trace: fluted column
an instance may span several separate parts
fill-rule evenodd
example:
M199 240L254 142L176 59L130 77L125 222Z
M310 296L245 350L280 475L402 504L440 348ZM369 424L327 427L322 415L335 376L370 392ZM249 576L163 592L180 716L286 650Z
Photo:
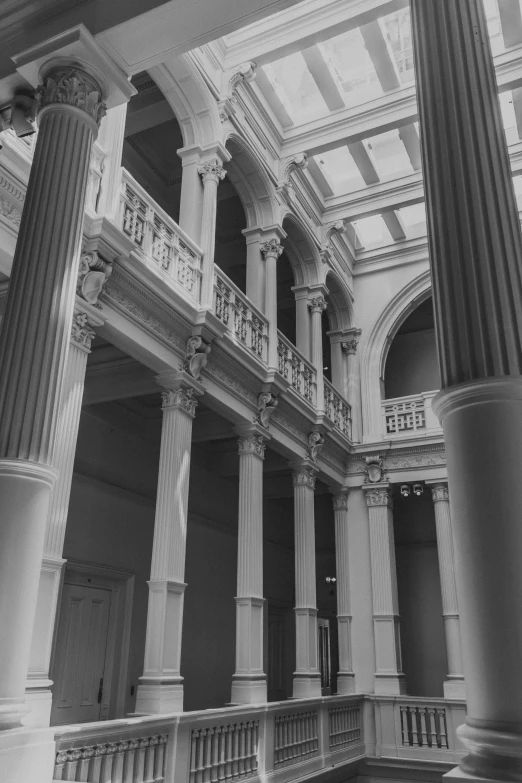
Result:
M278 238L273 238L267 240L261 244L261 250L265 263L265 314L269 323L268 327L269 337L268 365L270 370L278 370L277 305L277 260L284 250Z
M40 73L44 83L39 89L38 134L14 259L0 341L0 493L2 509L0 531L0 624L2 631L0 650L0 729L18 725L25 710L23 702L51 489L57 474L51 467L58 419L58 404L63 383L73 311L82 220L91 147L104 111L103 97L105 88L84 69L57 60L48 63Z
M484 11L481 0L458 0L442 3L412 0L412 18L435 315L442 390L433 404L444 430L452 518L467 706L466 724L458 732L469 753L452 776L507 781L522 781L522 618L519 607L522 594L522 527L520 523L522 443L522 240Z
M352 419L352 441L359 442L362 438L362 406L360 382L360 366L359 357L357 352L361 330L359 329L350 329L345 334L346 338L342 343L342 349L346 356L347 362L346 370L347 376L347 399L351 407Z
M442 609L445 632L448 666L448 676L444 683L444 697L465 699L464 679L463 674L459 612L458 607L453 539L452 532L448 487L446 483L438 482L426 482L433 485L431 489L435 515L437 542L442 599Z
M405 680L402 671L396 566L391 489L387 484L362 486L366 496L369 520L373 614L376 668L375 677L375 694L400 694L405 692Z
M35 619L33 628L26 688L26 701L31 707L31 712L24 725L49 726L52 696L51 691L52 682L49 678L51 653L60 583L65 561L62 557L80 418L87 360L94 334L93 327L101 325L104 320L98 310L83 304L74 314L64 382L61 395L57 430L52 461L58 472L58 477L51 492L45 535Z
M335 526L337 606L338 637L339 653L339 669L337 677L337 693L341 695L355 693L355 679L352 667L350 581L349 577L348 502L348 490L333 495L333 503Z
M226 174L221 162L217 157L198 166L198 172L202 179L204 192L203 197L201 228L201 238L200 245L203 252L203 270L201 300L202 307L212 309L213 304L215 239L217 206L217 189L219 182L223 180Z
M241 434L238 442L239 462L238 556L236 614L236 669L233 677L231 702L235 704L260 703L267 701L267 688L266 675L263 670L263 466L265 448L265 435L255 431Z
M312 363L316 369L317 385L317 400L316 405L318 412L324 412L324 391L323 368L322 331L322 313L327 309L327 303L323 294L314 295L308 302L308 307L311 314L311 359Z
M162 393L163 418L150 581L145 650L144 672L137 690L136 712L145 714L183 711L183 679L180 673L184 592L186 585L184 581L192 427L196 407L195 390L182 381L169 383L170 388Z
M310 465L306 464L294 467L293 477L294 495L295 572L296 620L296 668L293 681L293 698L315 697L321 695L321 683L318 665L318 642L317 619L316 586L314 494L317 469Z

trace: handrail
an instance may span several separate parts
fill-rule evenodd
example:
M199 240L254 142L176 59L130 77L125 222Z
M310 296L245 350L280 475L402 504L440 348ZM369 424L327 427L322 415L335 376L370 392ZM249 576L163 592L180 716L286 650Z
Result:
M434 390L417 394L382 400L383 425L385 434L395 436L415 434L419 431L435 429L441 427L432 410L431 401L438 391Z
M216 267L215 271L214 292L214 314L226 327L232 337L251 352L254 356L264 364L267 365L269 339L268 332L268 320L253 304L248 298L230 279L220 268Z
M324 388L325 414L339 431L350 439L352 436L352 415L351 406L326 378L324 378Z
M278 368L280 373L286 380L290 381L291 386L298 394L315 407L317 399L317 373L315 368L310 361L306 359L288 339L278 329Z

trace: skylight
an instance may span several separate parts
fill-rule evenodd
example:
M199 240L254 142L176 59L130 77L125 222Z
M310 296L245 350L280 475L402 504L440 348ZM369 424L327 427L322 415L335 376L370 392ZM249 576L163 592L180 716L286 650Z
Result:
M367 49L360 29L357 28L318 44L318 46L343 97L346 105L352 106L382 95L383 91L371 57Z
M426 223L426 216L425 203L421 201L420 203L401 208L398 212L401 219L406 230L417 225Z
M381 215L370 216L359 220L353 221L352 225L361 244L365 248L377 245L393 244L393 239Z
M365 140L364 144L373 162L378 175L381 180L413 173L414 170L404 144L399 135L399 131L397 129L371 137Z
M328 108L317 85L312 76L301 53L298 52L264 66L264 70L276 93L294 123L302 123L316 119L329 113Z
M379 23L385 39L393 55L395 63L401 84L406 84L414 82L412 37L410 8L408 7L386 16L380 18Z
M513 100L513 94L511 90L509 90L499 94L500 104L504 128L508 145L516 143L520 140L519 139L516 117Z
M319 154L314 158L316 162L335 195L339 195L356 190L365 186L364 180L347 147L343 146L333 150Z

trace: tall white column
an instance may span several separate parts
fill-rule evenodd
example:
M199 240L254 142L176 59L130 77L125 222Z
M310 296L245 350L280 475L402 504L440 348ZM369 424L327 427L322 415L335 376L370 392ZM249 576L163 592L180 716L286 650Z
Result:
M350 582L349 574L348 503L348 490L333 495L333 504L335 525L337 608L339 659L339 671L337 677L337 693L341 695L355 693L355 677L352 667L351 622Z
M318 664L318 641L316 591L315 536L314 494L317 468L307 464L294 465L293 477L294 495L295 574L295 585L296 605L295 609L296 629L296 669L293 680L293 698L317 697L321 695L321 682Z
M57 474L51 467L58 417L58 405L64 377L73 312L85 194L91 148L104 110L102 99L106 89L87 70L58 61L49 62L41 73L43 85L39 90L39 129L14 259L0 341L0 492L2 511L0 530L0 624L2 631L0 650L0 729L18 726L25 711L24 698L50 495Z
M346 330L344 339L342 344L342 348L346 356L347 389L346 396L351 407L352 419L352 441L359 442L362 440L362 406L360 376L360 365L358 351L357 352L361 329L355 329Z
M263 670L263 609L264 605L263 590L263 465L266 435L260 432L256 430L242 433L238 441L239 463L238 557L236 611L236 669L233 677L231 703L236 704L262 703L267 701L267 688L266 675Z
M105 218L113 218L117 215L120 208L121 170L124 139L127 114L127 104L123 104L109 110L101 122L99 135L97 142L104 151L105 155L98 204L97 213Z
M375 681L375 693L392 695L405 693L405 679L402 671L399 620L398 597L392 505L391 487L387 484L364 485L369 519L373 613L376 664Z
M305 358L311 361L311 320L308 305L310 294L310 288L307 284L302 286L295 286L291 288L295 295L296 311L296 347Z
M212 309L213 303L214 279L214 262L217 204L217 188L220 181L225 177L226 173L219 158L215 157L199 166L197 170L203 180L203 198L201 228L201 238L200 245L203 252L203 269L201 303L202 307Z
M197 147L186 147L177 151L182 160L182 177L180 203L179 226L198 246L201 240L204 189L199 172L201 161L201 149Z
M58 477L51 492L45 535L35 619L33 628L26 688L26 701L31 707L31 712L25 720L25 725L49 726L52 699L50 673L50 662L60 584L65 561L62 557L72 480L73 469L82 403L87 359L94 334L93 327L101 325L104 320L96 309L83 304L79 310L78 303L74 314L63 388L61 395L57 429L52 461L58 472Z
M441 3L412 0L412 15L434 304L442 390L433 404L444 430L450 493L467 706L466 724L457 732L470 753L450 777L504 781L522 781L522 637L522 543L520 466L522 462L522 239L497 91L497 86L482 0L461 0Z
M308 305L311 315L311 360L316 369L317 385L317 401L316 405L318 412L324 412L323 350L322 347L322 313L327 309L327 303L324 295L321 293L315 295L308 301Z
M263 233L261 229L255 228L242 230L246 240L246 295L250 300L261 312L265 312L265 295L266 291L265 268L261 251L261 246L263 239Z
M433 485L431 489L435 515L437 542L442 599L442 608L445 632L448 666L448 676L444 683L444 697L449 698L465 699L465 693L461 645L460 623L458 607L454 551L449 500L449 493L447 484L442 482L426 482Z
M265 314L269 323L269 341L268 364L269 369L274 371L278 370L277 321L277 260L284 250L278 238L271 238L262 243L261 248L265 263Z
M184 581L192 430L192 425L196 407L195 390L186 380L173 377L171 381L165 378L158 381L170 387L162 395L163 418L155 520L147 621L144 669L137 691L136 712L143 714L167 713L183 710L183 679L180 672L184 594L186 585ZM197 383L197 392L201 394L202 388Z

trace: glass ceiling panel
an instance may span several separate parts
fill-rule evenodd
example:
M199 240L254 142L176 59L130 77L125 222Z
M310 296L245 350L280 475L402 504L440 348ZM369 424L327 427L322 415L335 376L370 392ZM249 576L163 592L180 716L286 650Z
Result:
M304 123L328 114L329 110L306 64L302 54L298 52L263 66L264 70L276 93L294 123Z
M412 37L410 7L380 18L379 21L383 35L388 44L393 55L401 83L405 85L414 81Z
M322 172L335 195L341 195L365 187L365 182L347 147L345 146L326 152L322 153L314 157L315 161Z
M381 215L376 215L370 217L361 219L353 222L352 224L360 241L362 246L366 248L373 245L384 244L392 244L394 241Z
M381 180L393 178L398 176L410 174L414 172L411 162L405 147L399 135L399 131L397 129L368 138L363 142Z
M426 224L426 216L425 203L421 202L410 206L399 209L398 212L406 229L410 228L419 224Z
M522 175L513 177L515 193L517 201L517 205L520 212L522 209Z
M508 90L499 94L500 104L504 128L508 145L516 143L520 140L519 138L515 112L513 102L513 96L512 91Z
M353 106L384 94L369 53L365 45L360 29L357 28L318 44L320 50L339 89L347 105Z

